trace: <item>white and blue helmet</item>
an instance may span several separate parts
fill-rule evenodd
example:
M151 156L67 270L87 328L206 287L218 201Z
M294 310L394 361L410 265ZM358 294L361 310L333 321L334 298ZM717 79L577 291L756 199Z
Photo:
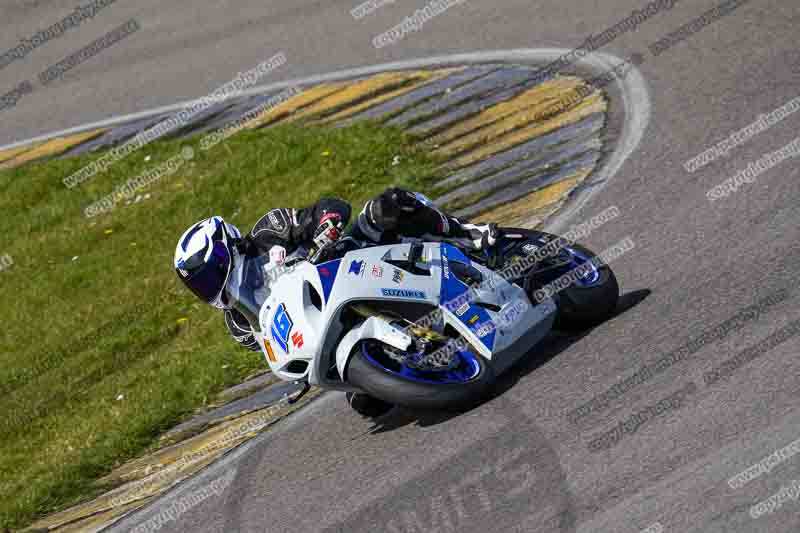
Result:
M174 267L179 278L194 294L207 303L219 308L227 308L229 304L226 300L224 290L234 266L235 259L239 256L235 245L241 238L241 234L235 226L227 223L219 215L197 222L182 235L177 245L174 260Z

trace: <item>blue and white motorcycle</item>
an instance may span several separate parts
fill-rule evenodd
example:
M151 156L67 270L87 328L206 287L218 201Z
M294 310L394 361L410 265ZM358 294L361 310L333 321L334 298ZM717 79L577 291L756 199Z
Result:
M425 409L463 408L482 400L490 390L496 376L526 354L556 326L575 326L600 322L613 315L620 292L612 270L586 248L540 231L501 228L501 237L491 249L477 253L447 241L412 241L394 245L363 247L348 237L320 257L289 262L279 275L267 271L267 258L254 257L242 262L234 272L229 291L236 307L249 318L272 373L285 380L303 382L305 387L301 395L312 385L346 392L357 411L374 417L395 405ZM544 289L571 272L574 282L556 292Z

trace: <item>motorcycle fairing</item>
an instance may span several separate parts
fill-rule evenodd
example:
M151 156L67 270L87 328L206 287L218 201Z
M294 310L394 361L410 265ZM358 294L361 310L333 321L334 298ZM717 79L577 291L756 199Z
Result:
M506 350L515 345L508 355L513 359L525 354L516 342L524 337L526 350L550 331L556 306L551 299L533 307L522 288L509 284L486 267L470 260L457 248L449 244L423 243L417 264L403 266L412 256L410 243L353 250L340 259L315 266L302 262L283 275L273 284L271 294L262 307L259 319L262 334L256 337L267 343L276 317L281 325L280 308L292 320L291 328L278 329L289 350L273 349L273 361L264 349L266 361L274 373L284 379L307 379L312 384L340 390L355 390L343 380L348 362L356 345L365 339L376 339L394 345L406 345L410 338L397 327L372 321L360 325L342 336L344 326L339 319L344 308L357 301L382 301L413 304L429 304L432 309L441 308L443 320L454 328L484 357L505 367ZM447 303L470 290L466 283L455 276L453 261L479 272L484 279L494 278L494 282L481 284L472 289L466 309L450 309ZM334 380L329 374L335 367L340 375ZM295 371L304 367L302 374Z

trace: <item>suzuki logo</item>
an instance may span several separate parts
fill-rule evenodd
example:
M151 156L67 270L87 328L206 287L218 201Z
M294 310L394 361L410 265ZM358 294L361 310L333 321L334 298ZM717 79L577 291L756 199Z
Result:
M359 261L355 260L351 262L348 274L349 273L358 276L363 276L366 266L365 261L361 260Z
M303 337L301 333L299 332L294 332L291 337L293 345L297 348L302 348L303 344Z

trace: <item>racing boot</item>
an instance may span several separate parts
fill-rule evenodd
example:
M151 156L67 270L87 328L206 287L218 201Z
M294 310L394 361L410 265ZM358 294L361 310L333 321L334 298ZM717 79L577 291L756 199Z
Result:
M452 217L448 217L450 229L449 235L457 239L474 250L478 251L483 250L494 245L499 237L499 231L496 223L480 224L463 223Z
M376 198L368 202L359 216L357 226L359 233L376 243L394 242L399 236L414 237L421 237L426 234L442 237L454 238L466 247L475 250L481 250L494 244L499 236L496 224L479 224L463 223L439 209L432 201L423 194L396 188L389 188Z

